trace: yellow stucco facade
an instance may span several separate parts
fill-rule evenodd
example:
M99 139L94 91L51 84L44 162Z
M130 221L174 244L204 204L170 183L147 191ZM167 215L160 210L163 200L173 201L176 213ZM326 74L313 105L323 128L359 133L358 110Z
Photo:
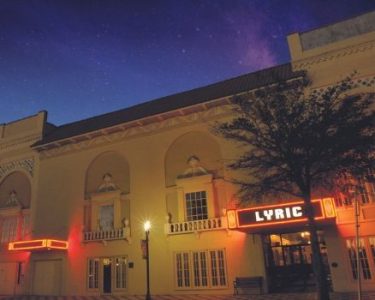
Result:
M150 286L152 294L233 294L233 279L243 276L263 276L265 293L270 290L262 235L229 229L227 210L236 208L235 188L227 179L232 177L225 163L242 152L239 148L212 133L213 124L231 118L230 97L265 85L259 78L275 72L287 74L285 79L298 78L300 70L306 70L316 88L324 88L357 70L356 80L375 81L375 43L374 12L356 18L309 32L289 35L288 41L292 59L290 64L261 71L192 91L155 100L129 109L58 127L48 124L45 112L0 127L0 215L1 221L0 294L81 295L117 294L142 295L146 290L146 263L142 255L141 240L145 239L143 224L148 219L151 223L149 238ZM335 223L324 227L325 248L334 291L355 290L357 282L353 279L347 245L354 234L354 215L352 206L338 206ZM371 195L372 186L368 185L369 201L362 206L361 223L364 250L368 256L368 278L363 281L364 289L375 290L375 189ZM49 247L11 251L7 249L9 242L16 240L38 240L53 239L69 242L66 250ZM348 28L357 27L357 31L340 35ZM244 89L237 88L243 80L248 83ZM295 233L290 227L282 233ZM373 85L365 91L375 91ZM221 94L224 86L230 87ZM359 21L363 26L355 26Z

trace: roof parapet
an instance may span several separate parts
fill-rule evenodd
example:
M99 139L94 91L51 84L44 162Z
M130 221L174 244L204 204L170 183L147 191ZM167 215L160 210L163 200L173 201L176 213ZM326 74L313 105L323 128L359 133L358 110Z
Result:
M305 32L292 34L287 37L292 62L308 58L329 52L361 44L375 40L375 11L374 11L353 18Z

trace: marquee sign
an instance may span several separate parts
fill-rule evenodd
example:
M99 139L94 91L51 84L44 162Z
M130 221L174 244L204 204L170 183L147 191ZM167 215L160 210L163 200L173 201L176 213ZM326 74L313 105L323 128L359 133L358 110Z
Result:
M23 241L10 242L8 245L8 250L13 251L21 250L25 251L30 250L53 250L51 249L60 250L64 250L68 248L68 242L66 241L57 240L49 239L39 239L35 240Z
M294 202L289 202L271 205L260 206L235 210L228 210L227 212L228 224L229 228L264 228L272 226L276 227L287 224L293 224L304 223L308 220L305 214L304 203L303 201L296 201ZM316 199L312 200L312 204L316 221L321 221L335 218L334 198L325 198L323 199Z

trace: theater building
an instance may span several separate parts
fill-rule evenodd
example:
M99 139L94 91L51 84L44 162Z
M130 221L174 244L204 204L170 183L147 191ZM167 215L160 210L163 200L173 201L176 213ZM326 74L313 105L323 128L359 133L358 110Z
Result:
M43 111L36 115L10 123L0 125L0 226L0 294L8 294L6 295L18 294L28 292L25 289L26 280L29 275L30 259L30 251L8 251L8 243L17 240L28 240L32 239L31 222L35 208L37 196L37 187L39 164L39 154L32 150L31 145L40 140L44 131L51 127L46 121L46 115Z
M307 32L288 35L291 62L185 92L158 99L121 110L60 126L48 124L46 112L0 126L0 242L0 294L65 295L144 295L146 291L146 266L143 249L145 236L143 225L147 219L151 222L149 237L150 286L152 294L233 294L233 280L237 277L261 277L263 281L262 291L266 293L275 291L312 289L310 243L301 199L275 199L271 204L239 208L235 187L227 179L232 176L225 163L241 152L235 145L213 134L212 125L232 117L230 101L232 96L254 90L281 80L300 80L306 71L316 89L322 89L342 79L354 70L358 72L355 79L360 83L359 91L374 92L375 67L375 13L369 13L349 20ZM358 273L355 267L355 221L353 203L356 196L360 203L360 253L363 290L375 290L375 184L364 180L362 193L346 199L336 195L314 193L314 201L322 252L334 291L355 291Z

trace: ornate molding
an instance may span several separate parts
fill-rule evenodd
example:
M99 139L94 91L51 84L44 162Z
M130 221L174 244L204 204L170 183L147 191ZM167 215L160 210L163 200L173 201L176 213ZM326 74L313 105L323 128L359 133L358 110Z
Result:
M18 148L27 147L41 139L41 133L40 135L39 133L34 135L25 137L21 137L16 139L11 139L3 141L4 140L0 140L0 151L4 151L2 150L9 151Z
M198 122L207 122L229 114L232 110L230 104L216 106L206 110L167 119L151 123L147 125L127 128L117 132L96 137L80 142L72 143L53 148L46 150L41 150L41 159L60 155L74 151L78 151L92 147L98 146L127 139L149 134L159 131L162 131L177 127L184 126Z
M371 76L360 78L355 78L353 79L353 83L355 88L364 88L372 86L374 86L375 82L375 75L372 76ZM322 87L318 87L313 89L313 91L318 92L316 93L321 94L325 92L329 87L330 86L326 86Z
M12 172L17 170L21 170L26 171L32 178L34 174L34 164L35 162L33 158L27 158L29 159L24 159L10 162L6 163L0 165L0 180L1 180L7 175Z
M375 46L375 40L365 43L349 47L343 49L335 50L319 55L299 60L299 61L292 62L293 67L297 69L307 69L312 66L339 58L352 55L361 52L372 50Z

